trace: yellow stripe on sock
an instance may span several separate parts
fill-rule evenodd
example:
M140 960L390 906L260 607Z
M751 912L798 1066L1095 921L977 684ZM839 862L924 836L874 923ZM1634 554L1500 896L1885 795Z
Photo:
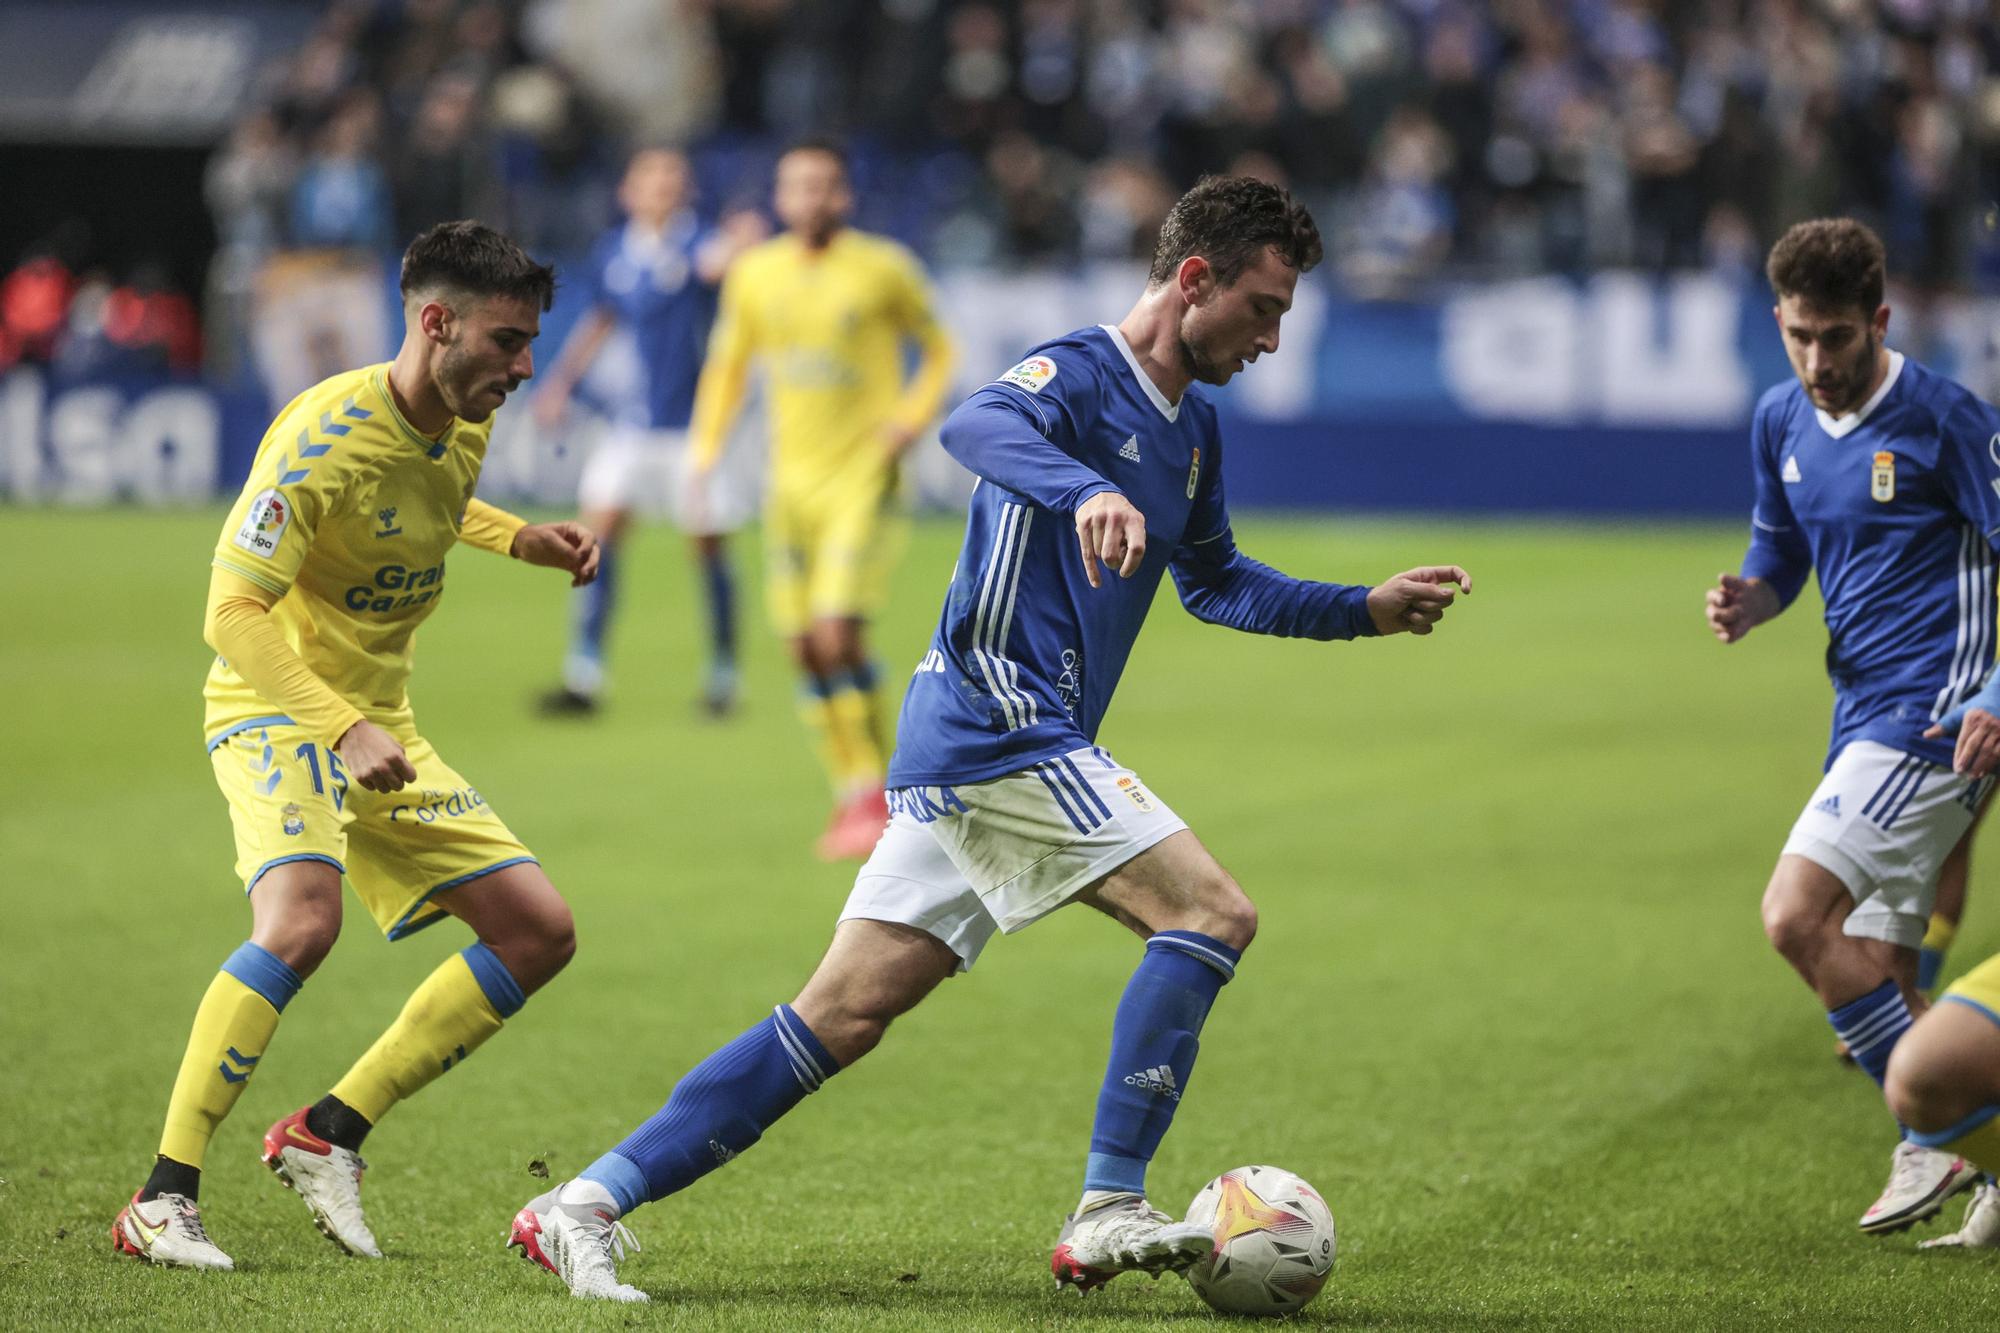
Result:
M374 1125L397 1102L407 1098L456 1065L504 1025L463 956L455 954L440 965L413 993L396 1020L330 1091Z

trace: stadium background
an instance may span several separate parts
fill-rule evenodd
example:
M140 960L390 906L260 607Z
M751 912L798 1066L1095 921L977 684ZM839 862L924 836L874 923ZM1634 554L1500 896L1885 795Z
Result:
M1166 205L1203 170L1282 178L1315 206L1329 249L1285 325L1286 350L1226 391L1232 493L1248 548L1293 570L1365 579L1422 559L1460 560L1486 582L1436 639L1345 651L1235 641L1163 612L1135 659L1108 738L1185 812L1265 907L1256 964L1230 992L1160 1174L1164 1198L1249 1155L1299 1168L1332 1196L1345 1255L1316 1316L1352 1327L1987 1326L1994 1271L1851 1235L1887 1154L1880 1111L1825 1054L1825 1028L1756 932L1754 894L1813 774L1828 707L1810 604L1724 656L1699 629L1699 589L1741 552L1748 408L1785 371L1759 275L1763 247L1792 219L1839 212L1870 220L1891 246L1895 344L1993 397L2000 388L2000 29L1971 0L1262 0L831 0L269 3L0 0L0 670L13 714L1 730L0 1293L31 1324L491 1322L578 1317L494 1248L533 1158L572 1168L809 967L845 880L804 857L821 798L797 750L776 651L757 646L739 730L692 724L689 578L667 540L641 547L614 718L590 732L527 717L561 650L561 589L466 556L416 675L428 731L489 791L578 901L586 951L507 1038L384 1128L369 1195L403 1261L355 1278L248 1159L249 1138L342 1066L434 959L350 934L285 1025L284 1060L249 1091L210 1167L212 1224L256 1269L235 1289L113 1266L101 1229L145 1162L193 999L244 919L226 880L224 817L193 747L203 553L274 405L324 372L390 353L394 254L427 222L477 214L562 265L603 228L628 144L691 144L707 213L760 203L776 149L798 133L841 133L855 150L862 226L897 234L925 255L973 384L1050 332L1121 314ZM1067 1198L1126 944L1093 922L1063 920L1008 946L740 1166L640 1220L655 1318L699 1328L1167 1323L1195 1307L1184 1290L1121 1285L1086 1313L1042 1302L1044 1233ZM893 675L918 654L954 544L962 474L927 444L916 481L941 514L921 527L880 638ZM519 407L505 412L485 490L519 504L566 505L587 431L539 441ZM1978 880L1958 967L1995 947ZM545 324L543 365L578 312L566 298Z

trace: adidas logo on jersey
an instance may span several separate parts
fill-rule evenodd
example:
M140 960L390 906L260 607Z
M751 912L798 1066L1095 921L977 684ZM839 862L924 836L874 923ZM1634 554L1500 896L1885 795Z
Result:
M1836 793L1813 805L1813 810L1820 813L1839 818L1840 812L1839 795Z
M1142 461L1136 433L1128 438L1119 451L1119 456L1123 459L1135 462Z
M1787 458L1781 474L1782 481L1788 483L1802 482L1802 475L1795 454Z
M1162 1064L1124 1077L1123 1082L1147 1092L1163 1095L1177 1102L1181 1095L1173 1072L1169 1066Z

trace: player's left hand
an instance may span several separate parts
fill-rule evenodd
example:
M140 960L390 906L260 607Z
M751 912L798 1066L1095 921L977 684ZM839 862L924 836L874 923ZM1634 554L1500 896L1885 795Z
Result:
M1421 635L1429 634L1459 593L1470 595L1473 583L1468 572L1457 566L1431 566L1416 568L1391 577L1368 593L1367 606L1372 620L1381 635L1405 632Z
M1974 702L1969 701L1949 711L1923 734L1927 739L1955 735L1957 739L1953 760L1954 771L1963 776L1978 778L1991 774L2000 763L2000 717Z
M582 587L593 581L598 571L600 553L597 538L590 530L573 521L525 525L514 539L511 555L533 565L562 569L572 573L572 587Z

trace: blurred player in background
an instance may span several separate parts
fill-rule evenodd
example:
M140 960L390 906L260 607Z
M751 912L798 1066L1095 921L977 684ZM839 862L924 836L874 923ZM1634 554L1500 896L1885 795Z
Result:
M533 525L473 498L496 409L533 371L531 345L553 294L553 273L492 229L462 221L427 230L406 251L400 276L408 331L394 362L337 375L297 397L270 426L215 549L203 636L218 653L205 685L207 753L229 806L254 931L225 961L202 1000L172 1093L155 1169L111 1229L118 1250L164 1265L229 1270L234 1264L204 1231L196 1199L208 1142L266 1056L282 1011L333 946L341 926L343 873L390 940L453 915L478 937L424 980L389 1028L323 1099L276 1122L264 1136L264 1161L305 1200L321 1232L350 1255L381 1256L360 1207L361 1141L390 1108L463 1060L566 964L575 946L570 911L537 863L482 797L416 731L407 692L413 634L443 596L447 556L458 543L567 572L582 586L596 573L594 538L574 523Z
M727 714L736 703L736 598L726 541L755 512L757 481L755 456L743 451L710 479L699 518L688 507L686 433L721 276L736 252L765 234L755 213L739 213L716 232L703 232L692 209L692 173L686 155L675 149L650 146L631 157L618 196L627 220L600 240L584 276L592 308L572 332L533 405L544 430L558 429L581 380L615 331L631 338L638 374L627 399L615 409L610 435L592 451L579 480L581 520L600 540L598 577L580 592L561 686L543 698L545 711L584 714L596 709L604 684L607 643L618 590L617 546L634 514L671 513L692 540L707 608L709 659L701 694L702 707L714 717Z
M1729 644L1786 609L1816 572L1830 638L1825 660L1837 697L1824 777L1791 832L1763 897L1763 922L1771 942L1812 988L1858 1064L1882 1084L1895 1047L1926 1004L1918 988L1919 951L1929 929L1942 864L1971 827L1991 780L1952 768L1953 749L1937 724L1973 696L1994 660L1994 541L2000 530L2000 414L1959 385L1887 348L1883 245L1868 228L1847 219L1795 225L1773 247L1766 269L1778 301L1775 317L1797 380L1766 392L1753 418L1754 529L1740 576L1724 574L1707 595L1707 619L1716 637ZM1858 1221L1863 1232L1885 1235L1929 1218L1980 1174L1960 1153L1904 1138L1896 1145L1889 1184Z
M846 157L836 144L808 140L789 149L777 163L774 203L786 233L745 252L731 268L696 398L691 441L702 505L719 486L725 438L742 402L752 362L763 365L771 432L768 496L764 513L769 613L802 672L801 712L814 734L836 798L833 815L815 850L825 859L866 857L888 817L881 783L885 769L876 670L864 635L905 537L899 490L899 461L938 412L953 364L952 346L934 316L926 282L914 256L894 242L847 227L853 204ZM915 371L905 377L905 345L915 345Z
M890 777L896 813L856 883L823 961L800 995L689 1071L660 1111L576 1178L532 1200L516 1217L511 1241L585 1297L646 1300L614 1271L627 1237L620 1215L681 1190L751 1146L806 1095L875 1047L891 1022L976 959L995 931L1014 932L1074 900L1096 908L1147 940L1115 1015L1078 1206L1063 1225L1051 1263L1058 1281L1089 1292L1123 1271L1180 1271L1214 1245L1209 1226L1176 1222L1145 1199L1146 1170L1182 1101L1210 1008L1257 931L1257 912L1242 890L1166 803L1094 740L1163 575L1171 570L1183 603L1196 617L1240 631L1327 640L1431 630L1469 577L1455 565L1411 570L1373 588L1294 580L1237 550L1224 497L1216 408L1193 384L1224 384L1256 356L1274 351L1300 275L1321 259L1320 235L1306 210L1276 186L1237 176L1205 180L1176 204L1161 233L1146 290L1119 325L1090 326L1044 344L960 406L943 426L944 447L980 478L937 631L908 688Z

